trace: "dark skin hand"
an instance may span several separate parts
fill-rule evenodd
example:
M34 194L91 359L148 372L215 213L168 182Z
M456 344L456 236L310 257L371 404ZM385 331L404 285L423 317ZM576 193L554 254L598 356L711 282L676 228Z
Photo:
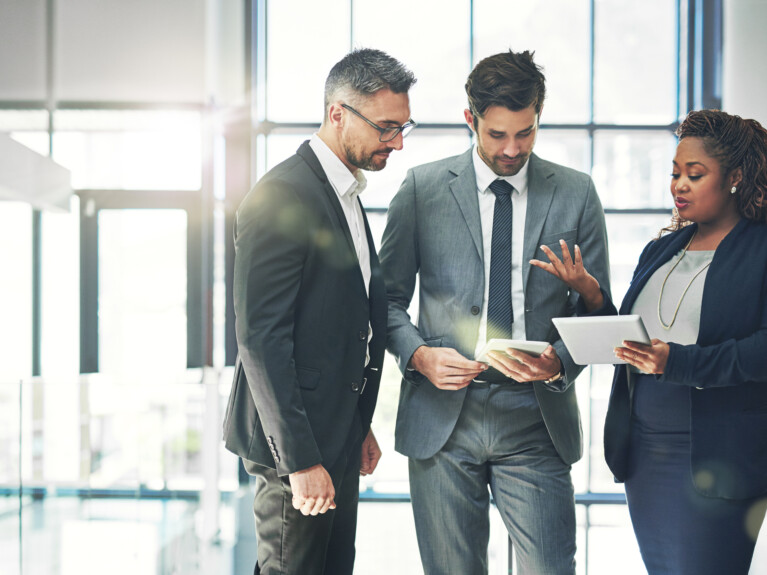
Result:
M660 374L664 373L669 354L670 348L668 344L658 339L652 339L650 344L643 344L635 342L623 341L624 347L615 348L615 354L617 358L627 362L645 373L652 374Z
M540 247L550 260L549 264L539 260L530 260L531 264L552 274L578 293L589 311L599 309L605 303L598 281L585 269L579 246L575 245L573 257L570 253L565 242L560 240L562 251L561 259L550 249L546 246ZM665 369L670 349L668 344L658 339L653 339L649 345L634 342L624 341L624 346L615 348L615 354L618 359L622 360L648 374L662 374Z

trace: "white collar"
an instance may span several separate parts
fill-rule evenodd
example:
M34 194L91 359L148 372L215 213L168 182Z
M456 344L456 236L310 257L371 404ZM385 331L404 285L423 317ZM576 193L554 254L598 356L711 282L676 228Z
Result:
M478 150L475 144L472 154L473 163L477 184L477 189L482 193L486 193L491 183L497 179L501 179L506 181L511 184L519 195L526 193L528 181L528 171L530 158L516 175L501 177L494 173L491 169L478 154Z
M358 195L365 189L367 182L362 170L357 170L355 175L352 173L322 139L315 132L309 140L309 144L317 157L329 181L333 187L340 196L353 196Z

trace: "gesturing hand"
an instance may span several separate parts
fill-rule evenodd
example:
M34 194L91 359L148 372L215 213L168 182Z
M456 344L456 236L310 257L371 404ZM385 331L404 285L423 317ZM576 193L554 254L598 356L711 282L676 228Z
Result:
M320 463L307 469L289 474L289 480L293 494L292 505L304 515L312 515L323 514L329 509L335 509L336 505L334 501L335 491L332 481L328 473Z
M480 373L487 369L486 364L467 359L456 350L452 348L430 347L425 345L416 349L411 359L412 367L428 378L433 385L442 390L458 390L464 388Z
M658 339L652 339L650 345L626 341L623 342L624 347L619 347L615 349L615 355L620 359L648 374L663 374L668 358L670 348L668 344Z
M580 248L576 245L574 249L574 257L572 257L564 240L560 240L560 245L562 249L562 260L548 247L542 244L541 249L549 259L550 264L536 259L530 260L530 264L550 273L562 281L572 289L580 294L588 310L591 311L602 306L604 302L599 283L584 267Z

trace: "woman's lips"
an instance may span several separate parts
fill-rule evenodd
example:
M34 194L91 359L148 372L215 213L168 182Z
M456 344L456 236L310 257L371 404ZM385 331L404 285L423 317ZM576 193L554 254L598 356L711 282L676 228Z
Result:
M689 206L690 202L684 199L680 198L676 197L678 198L675 198L675 205L677 209L681 209L685 208Z

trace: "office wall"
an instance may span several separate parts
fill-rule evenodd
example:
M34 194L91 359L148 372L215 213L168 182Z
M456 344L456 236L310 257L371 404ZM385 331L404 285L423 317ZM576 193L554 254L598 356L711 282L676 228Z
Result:
M763 124L767 125L767 53L767 0L724 0L723 96L723 110L748 118L755 118Z

